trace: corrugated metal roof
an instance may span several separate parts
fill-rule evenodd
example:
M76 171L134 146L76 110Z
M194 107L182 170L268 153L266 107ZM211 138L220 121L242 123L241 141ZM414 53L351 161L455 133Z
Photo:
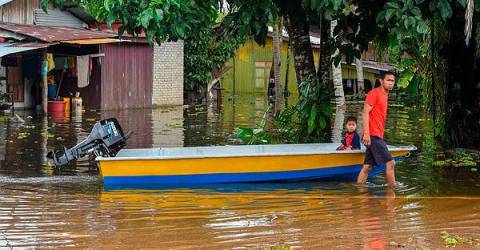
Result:
M13 0L0 0L0 6L1 6L8 3L12 1Z
M70 12L73 15L83 21L87 23L95 23L96 21L96 19L85 11L82 7L75 6L73 7L66 7L66 11Z
M0 57L10 54L12 54L26 51L38 49L47 47L53 44L43 43L13 43L15 44L9 43L3 43L1 44L0 45Z
M34 13L34 24L44 26L59 26L75 28L82 28L87 27L87 24L83 22L79 19L70 13L65 11L55 10L48 10L48 13L46 13L41 9L35 9L33 15Z
M115 33L111 32L99 31L95 31L83 29L79 29L64 27L53 27L30 25L19 24L5 23L0 23L0 29L1 29L17 33L26 36L34 38L38 40L51 43L52 42L57 42L75 40L93 39L102 38L113 38L117 36Z
M377 62L373 61L363 61L363 67L365 68L369 68L378 70L383 71L389 71L394 69L396 67L392 64L388 63Z
M63 43L71 44L88 45L97 44L114 43L121 42L125 41L125 40L110 38L100 38L98 39L90 39L76 40L64 41Z
M50 46L58 44L59 43L46 43L28 42L13 42L15 43L10 43L12 44L8 47L23 47L40 48L46 48Z

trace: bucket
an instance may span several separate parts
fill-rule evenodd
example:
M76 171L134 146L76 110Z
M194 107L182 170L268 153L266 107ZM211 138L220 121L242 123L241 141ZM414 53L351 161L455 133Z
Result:
M55 98L57 93L57 85L53 84L49 84L48 87L48 98Z
M52 120L53 121L56 123L62 123L66 121L66 114L68 114L69 113L61 112L51 112L49 115L49 116Z
M64 112L65 110L65 102L63 101L48 101L48 112Z
M65 111L68 111L66 112L70 111L71 107L70 106L70 97L64 97L63 100L65 103Z

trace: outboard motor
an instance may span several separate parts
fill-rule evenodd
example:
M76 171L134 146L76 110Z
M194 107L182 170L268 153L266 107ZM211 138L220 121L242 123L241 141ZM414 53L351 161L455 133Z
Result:
M64 147L63 152L59 151L55 151L49 152L48 157L52 159L52 162L55 167L66 165L71 161L81 158L87 155L92 155L106 157L114 157L126 144L127 140L133 132L129 131L125 136L120 125L116 118L110 118L96 122L91 132L85 140L70 149Z

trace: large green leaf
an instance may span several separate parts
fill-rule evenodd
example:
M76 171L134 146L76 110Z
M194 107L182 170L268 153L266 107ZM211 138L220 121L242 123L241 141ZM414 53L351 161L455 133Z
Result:
M146 11L143 11L140 17L140 23L143 28L146 29L148 28L150 20L152 19L152 16L151 16L149 11L148 10L144 10Z
M400 9L400 5L396 2L388 2L387 1L386 6L393 9Z
M414 76L414 72L408 69L403 72L400 78L397 82L398 86L403 87L401 88L405 88L407 87Z
M437 8L438 8L443 19L443 20L447 20L452 14L452 9L450 3L446 0L438 0L437 4Z
M315 105L313 105L310 111L310 115L308 121L308 133L310 134L315 130L317 126L316 122L317 112L317 106Z
M387 22L390 21L390 20L392 17L398 10L394 9L387 9L385 14L385 18Z
M319 118L319 126L321 129L325 129L327 127L327 123L325 117L321 116Z
M326 116L328 117L332 117L333 116L333 112L330 106L328 105L322 105L320 108L321 113Z
M423 21L419 21L421 22L418 22L417 27L417 32L421 34L427 34L429 30L428 24Z

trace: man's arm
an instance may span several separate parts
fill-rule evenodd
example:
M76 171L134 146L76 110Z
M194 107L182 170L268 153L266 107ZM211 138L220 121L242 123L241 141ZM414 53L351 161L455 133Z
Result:
M362 134L364 146L365 145L367 146L371 144L370 143L369 125L369 114L373 107L369 104L365 103L364 106L362 115L363 121L363 132Z

